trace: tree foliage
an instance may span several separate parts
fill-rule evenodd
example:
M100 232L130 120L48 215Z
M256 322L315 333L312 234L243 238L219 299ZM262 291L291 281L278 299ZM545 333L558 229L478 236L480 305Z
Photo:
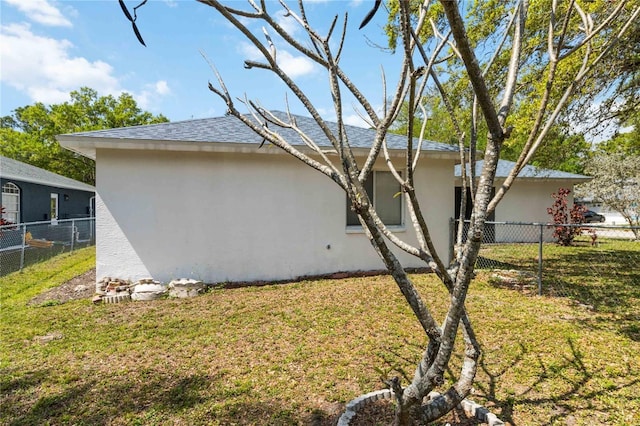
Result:
M640 107L639 109L630 114L622 124L628 127L629 131L615 134L612 138L597 145L597 150L601 152L613 153L618 152L633 156L640 156Z
M585 170L587 174L593 177L592 181L581 185L576 189L582 197L592 197L618 212L623 216L630 226L640 227L640 155L632 155L624 151L612 152L601 151L595 154L591 159ZM634 229L635 238L640 240L640 229Z
M13 114L0 118L0 154L37 167L93 185L95 181L95 165L93 160L61 148L54 136L61 134L164 122L169 121L162 115L154 115L139 108L136 102L130 94L124 93L116 98L111 95L99 96L95 90L84 87L77 91L70 92L70 101L61 104L45 105L41 103L16 108Z
M612 119L623 125L627 124L631 121L637 122L640 109L640 23L636 20L631 24L631 28L620 40L621 47L608 56L598 70L594 77L594 81L582 104L582 111L586 112L581 116L582 120L594 122L594 126L600 125L608 120ZM583 108L590 103L597 108ZM591 119L594 114L598 118L595 120ZM633 3L637 6L637 1ZM640 129L636 124L636 129Z
M593 44L587 46L579 44L583 15L597 22L619 7L623 16L630 16L638 5L638 0L624 3L601 0L574 3L579 7L568 15L570 3L541 0L527 2L527 21L524 29L519 81L515 91L507 125L513 129L510 136L503 146L503 159L516 161L529 140L529 131L536 123L538 106L548 90L551 105L557 104L583 65L581 55L569 55L554 64L545 45L549 41L548 26L549 13L553 10L554 17L567 16L566 24L556 20L552 43L563 42L567 53L583 53L587 49L595 50L616 34L613 26L604 29L591 39ZM541 167L581 174L592 147L583 137L585 133L597 133L601 127L625 125L638 109L640 98L640 43L640 24L634 19L629 29L617 39L618 47L600 60L575 89L571 100L551 124L552 128L542 139L531 158L532 164ZM478 53L477 58L484 73L488 89L494 97L499 96L509 65L509 49L504 49L494 56L495 47L505 41L505 34L495 28L506 28L513 19L512 11L520 0L470 1L465 9L468 37ZM478 112L474 104L474 92L466 72L454 55L450 55L439 69L445 69L441 82L449 96L449 102L469 145L483 151L485 146L487 130L481 120L473 125L472 115ZM441 100L428 95L423 100L432 123L428 123L426 137L435 136L437 141L447 142L457 139L453 124L442 121L444 108ZM435 3L426 16L434 22L422 28L421 36L425 39L433 35L436 29L446 35L446 23L442 7ZM392 47L398 43L399 0L391 0L389 19L385 29ZM411 9L415 20L421 8L421 2L411 2ZM419 129L422 116L417 114L415 128ZM549 86L550 71L555 75L553 85ZM405 131L401 123L396 130Z
M565 126L558 124L552 127L531 160L532 165L542 168L551 169L580 174L584 173L584 166L590 156L592 146L581 133L573 132ZM456 131L450 120L449 115L440 98L435 94L424 98L425 112L419 111L413 121L413 134L419 134L426 119L423 135L424 139L457 145ZM525 128L528 124L518 118L522 111L515 111L511 122L517 122L508 143L503 146L502 158L511 161L516 161L526 140L525 135L521 129ZM408 121L406 104L399 115L391 131L400 134L406 134ZM486 129L480 122L477 136L476 148L481 151L486 147ZM459 111L459 121L462 129L468 129L471 124L470 112ZM618 139L625 140L627 134L620 134Z

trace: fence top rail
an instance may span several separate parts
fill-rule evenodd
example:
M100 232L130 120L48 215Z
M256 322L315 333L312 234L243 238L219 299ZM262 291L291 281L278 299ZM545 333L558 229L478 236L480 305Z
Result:
M554 226L572 227L591 228L604 229L625 230L631 230L640 229L640 226L618 225L606 225L589 223L577 224L554 224L552 223L547 225L551 227Z
M520 225L541 226L552 227L556 226L567 227L595 228L609 229L628 230L640 229L640 226L616 225L607 225L591 223L574 224L563 224L535 222L502 221L485 221L485 224L496 225ZM467 224L472 222L469 220L464 220L464 221ZM458 219L453 219L457 222L461 221Z
M53 221L48 220L48 221L25 222L14 224L9 224L0 226L0 229L7 229L20 228L24 226L45 225L51 225ZM84 218L63 219L59 219L56 221L58 225L66 223L72 223L82 221L91 221L95 220L95 217L86 217Z

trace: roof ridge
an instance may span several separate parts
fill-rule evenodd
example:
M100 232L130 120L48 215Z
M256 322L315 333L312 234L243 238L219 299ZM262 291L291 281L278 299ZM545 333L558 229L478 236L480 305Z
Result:
M203 117L199 118L194 118L175 121L170 121L164 122L143 124L110 128L99 129L93 130L88 130L79 132L69 133L65 133L57 136L80 135L88 133L96 133L107 132L119 129L135 129L153 127L158 126L178 124L185 123L210 120L217 117Z

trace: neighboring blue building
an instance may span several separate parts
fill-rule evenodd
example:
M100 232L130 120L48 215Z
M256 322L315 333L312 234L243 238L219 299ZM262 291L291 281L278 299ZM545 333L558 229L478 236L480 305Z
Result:
M0 156L0 184L2 192L0 204L5 208L4 219L16 223L43 221L54 221L60 219L70 219L94 216L95 187L15 160Z

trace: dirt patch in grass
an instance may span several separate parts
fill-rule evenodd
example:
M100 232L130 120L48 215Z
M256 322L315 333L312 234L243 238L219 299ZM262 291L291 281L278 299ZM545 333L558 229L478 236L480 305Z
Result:
M366 405L356 413L351 422L351 426L366 426L389 425L393 423L395 412L395 406L390 400L379 400ZM475 426L480 424L476 419L468 417L463 410L455 409L436 422L429 424L433 426L443 425L456 426ZM418 426L420 423L416 423Z
M91 298L95 291L96 268L90 270L77 276L57 287L45 291L30 300L27 304L31 306L46 306L62 304L72 300L84 299Z

